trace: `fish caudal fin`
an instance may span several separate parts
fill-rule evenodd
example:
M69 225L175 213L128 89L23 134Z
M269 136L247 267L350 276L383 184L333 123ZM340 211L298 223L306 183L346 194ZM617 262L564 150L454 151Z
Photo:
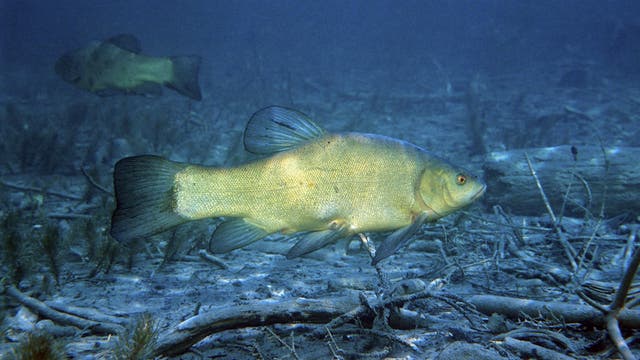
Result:
M144 155L121 159L116 163L114 173L114 183L117 206L112 216L111 235L120 242L127 243L138 238L143 238L167 230L188 220L173 211L174 193L173 186L176 173L183 169L187 165L170 161L157 156Z
M181 94L198 101L202 99L201 92L198 80L199 69L201 60L199 56L184 56L180 57L170 57L173 65L173 75L170 81L166 85Z

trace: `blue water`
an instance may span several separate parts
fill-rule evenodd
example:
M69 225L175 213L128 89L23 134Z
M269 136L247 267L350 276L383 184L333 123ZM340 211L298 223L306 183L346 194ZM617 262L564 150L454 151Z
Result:
M485 179L488 192L468 210L472 217L454 215L419 234L419 244L381 262L393 282L416 278L427 283L457 276L426 240L438 239L463 273L445 289L463 295L492 292L525 297L580 302L567 286L545 281L545 290L529 295L517 272L502 272L501 263L511 261L511 269L541 263L569 271L548 220L533 180L528 185L534 194L516 204L506 192L528 192L510 183L512 172L500 173L486 164L511 163L522 180L531 176L524 159L508 157L529 148L555 210L570 218L563 230L577 249L587 248L586 239L602 246L602 261L594 261L594 279L617 283L625 245L638 208L635 157L640 141L640 3L636 0L510 0L397 0L145 1L140 0L90 1L0 0L0 241L0 277L38 298L134 316L149 311L162 322L164 331L193 313L194 302L204 308L300 298L323 299L345 292L357 300L358 290L373 299L383 292L367 253L352 244L346 255L343 244L329 246L308 258L288 260L283 256L292 245L277 236L248 249L239 249L221 257L229 269L220 269L197 259L219 221L210 219L161 234L135 248L123 247L108 236L114 203L113 166L122 157L150 153L177 161L216 166L233 166L256 158L243 150L243 127L254 112L271 105L291 107L306 113L328 132L364 132L394 137L413 143ZM53 70L60 55L119 34L132 34L140 41L143 55L156 57L192 55L202 58L198 78L203 100L196 101L167 88L158 96L123 95L99 96L66 83ZM514 255L497 254L513 230L504 226L497 204L514 219L510 226L524 226L525 250L538 257L526 264ZM43 319L17 311L21 308L0 291L0 324L19 335L29 329L15 327L21 320L32 325ZM423 352L389 352L389 356L435 357L452 338L426 336L420 327L411 335ZM43 259L42 238L53 228L65 241L54 256L61 269ZM250 343L259 337L267 358L289 356L275 341L250 331L237 333ZM557 171L549 175L547 163L559 161L573 185L553 187ZM233 347L232 335L217 338L228 358L240 358L248 352ZM302 336L314 357L332 356L322 342ZM20 336L7 335L7 344L0 340L0 359ZM77 345L68 352L92 358L93 344L86 350ZM448 308L444 318L468 325L459 313ZM493 335L479 331L469 338L485 345ZM600 218L600 198L606 198L606 221ZM25 246L11 249L8 234ZM220 355L213 346L203 345L212 357ZM577 350L579 356L597 356L585 348ZM346 335L338 346L355 346ZM602 154L609 154L612 166L606 169ZM562 329L577 339L581 330ZM491 283L476 287L478 277ZM607 189L602 178L614 181ZM584 331L591 339L602 335ZM385 238L374 234L374 243Z
M434 56L445 62L472 71L525 67L537 62L544 62L566 54L570 47L597 61L603 61L619 28L637 21L638 5L633 1L324 1L190 1L180 4L169 1L11 1L6 0L1 3L3 68L22 65L44 66L65 50L81 46L90 40L103 39L118 33L132 33L139 37L148 53L198 53L210 61L218 61L222 56L229 63L242 62L248 51L258 48L269 64L283 66L317 66L338 71L355 67L384 69L391 72L405 66L425 66L425 59Z

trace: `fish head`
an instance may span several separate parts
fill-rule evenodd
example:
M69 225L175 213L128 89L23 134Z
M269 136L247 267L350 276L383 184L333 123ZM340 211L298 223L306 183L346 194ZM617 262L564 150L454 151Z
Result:
M429 215L429 220L435 220L447 215L472 203L483 195L486 189L485 183L480 179L470 174L465 170L447 163L438 161L428 162L425 170L422 174L419 187L419 200Z
M57 60L55 64L55 72L64 80L70 83L77 83L81 81L82 77L82 62L75 53L66 53Z

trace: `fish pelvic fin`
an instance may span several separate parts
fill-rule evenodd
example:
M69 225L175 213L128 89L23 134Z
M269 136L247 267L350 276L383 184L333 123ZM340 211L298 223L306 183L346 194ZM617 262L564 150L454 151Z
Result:
M232 250L246 246L267 236L269 233L256 225L252 224L244 219L231 219L220 224L213 233L210 244L210 250L214 253L226 253Z
M122 243L128 243L136 239L156 234L188 221L174 211L174 180L177 173L186 167L186 164L173 162L157 156L144 155L120 159L116 164L114 172L114 182L116 201L117 205L112 217L111 228L111 236Z
M266 155L284 151L300 146L300 145L323 136L326 133L305 114L295 110L278 106L271 106L262 109L253 114L246 126L244 133L244 145L246 150L252 153Z
M319 249L325 246L349 235L349 231L345 228L341 228L339 229L332 229L313 232L303 235L301 239L290 249L286 255L287 259L290 259L301 256Z
M173 65L173 75L170 81L165 84L165 85L181 94L198 101L202 99L201 91L198 80L199 70L201 59L199 56L183 56L179 57L170 57Z
M376 254L372 261L372 265L376 265L380 261L394 254L399 249L407 244L411 238L428 218L428 213L423 212L409 225L399 229L390 234L382 243L380 247L376 249Z

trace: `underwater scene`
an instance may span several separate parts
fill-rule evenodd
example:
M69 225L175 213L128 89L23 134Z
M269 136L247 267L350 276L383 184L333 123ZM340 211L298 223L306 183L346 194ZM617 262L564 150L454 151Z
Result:
M402 0L77 1L0 0L0 359L634 359L640 356L640 281L635 278L640 261L640 2L627 0L594 1Z

